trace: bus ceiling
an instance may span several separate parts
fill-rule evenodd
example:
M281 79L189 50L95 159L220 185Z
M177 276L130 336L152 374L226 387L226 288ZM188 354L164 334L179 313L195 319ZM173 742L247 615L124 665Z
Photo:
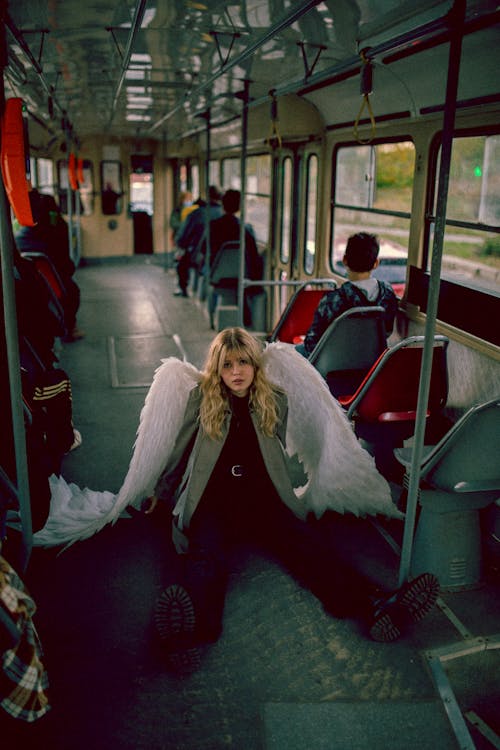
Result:
M460 6L466 5L459 100L498 95L496 67L487 55L499 40L500 15L493 0L426 0L413 4L400 0L385 3L385 13L375 12L369 0L346 4L335 0L296 2L287 6L264 0L204 3L187 0L173 3L168 0L107 1L94 5L71 0L55 4L49 0L10 0L4 16L7 59L4 75L6 97L22 97L33 122L40 126L47 140L61 137L71 150L86 138L101 135L119 138L149 137L158 140L178 140L204 130L203 115L209 110L212 128L241 116L244 82L249 82L249 108L269 105L290 93L310 100L328 128L354 122L360 110L360 97L376 92L373 120L403 112L412 117L444 104L448 43ZM421 83L422 69L432 74L432 82ZM286 138L286 122L280 122L281 135Z

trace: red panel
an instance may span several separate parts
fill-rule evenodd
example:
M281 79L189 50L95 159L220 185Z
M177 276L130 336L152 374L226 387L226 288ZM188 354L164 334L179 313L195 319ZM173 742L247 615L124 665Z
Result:
M77 168L76 163L76 158L74 153L69 153L68 168L69 182L71 187L74 191L78 190Z
M28 156L25 134L25 125L22 112L24 102L19 98L6 99L4 115L2 121L1 166L7 197L19 223L24 226L35 226L29 198L30 185L26 176Z

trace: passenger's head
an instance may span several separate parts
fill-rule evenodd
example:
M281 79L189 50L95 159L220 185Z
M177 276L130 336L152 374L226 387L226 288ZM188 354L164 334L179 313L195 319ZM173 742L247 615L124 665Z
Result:
M248 394L262 429L268 435L273 435L278 419L273 387L268 380L262 368L262 358L263 350L261 342L243 328L233 327L220 331L211 344L205 363L201 385L203 396L200 412L200 419L203 429L213 438L221 437L226 408L231 395L243 396Z
M219 189L214 185L210 185L208 195L210 204L211 203L216 203L220 202L221 198L221 194Z
M33 218L36 223L41 226L52 224L59 214L60 213L56 202L53 196L48 194L44 194L35 189L35 190L30 191L30 202Z
M357 272L369 272L377 265L379 250L379 243L376 236L365 232L360 232L349 237L346 247L343 263L352 271Z
M223 208L226 213L234 214L238 212L240 208L240 191L232 189L228 189L225 193L222 199Z
M255 373L260 368L262 349L260 342L243 328L234 327L225 329L217 334L210 347L207 358L204 371L207 377L213 377L219 379L223 379L224 369L225 365L229 359L235 357L247 361Z
M179 195L179 207L192 205L193 199L193 197L191 191L181 191Z

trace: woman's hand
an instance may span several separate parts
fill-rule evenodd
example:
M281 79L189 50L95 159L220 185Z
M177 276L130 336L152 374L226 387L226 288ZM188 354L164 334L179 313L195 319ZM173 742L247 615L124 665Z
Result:
M145 514L151 514L154 510L158 502L158 498L154 495L152 495L144 500L142 505L142 509Z
M178 529L175 517L172 521L172 540L177 553L180 554L187 554L189 546L189 541L183 532Z

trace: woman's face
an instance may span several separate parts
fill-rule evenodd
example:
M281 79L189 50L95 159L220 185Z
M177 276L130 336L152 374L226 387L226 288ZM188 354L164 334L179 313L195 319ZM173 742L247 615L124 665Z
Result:
M224 383L231 393L238 397L243 397L247 395L254 378L255 370L249 359L245 357L242 353L234 352L227 352L222 367L221 377Z

